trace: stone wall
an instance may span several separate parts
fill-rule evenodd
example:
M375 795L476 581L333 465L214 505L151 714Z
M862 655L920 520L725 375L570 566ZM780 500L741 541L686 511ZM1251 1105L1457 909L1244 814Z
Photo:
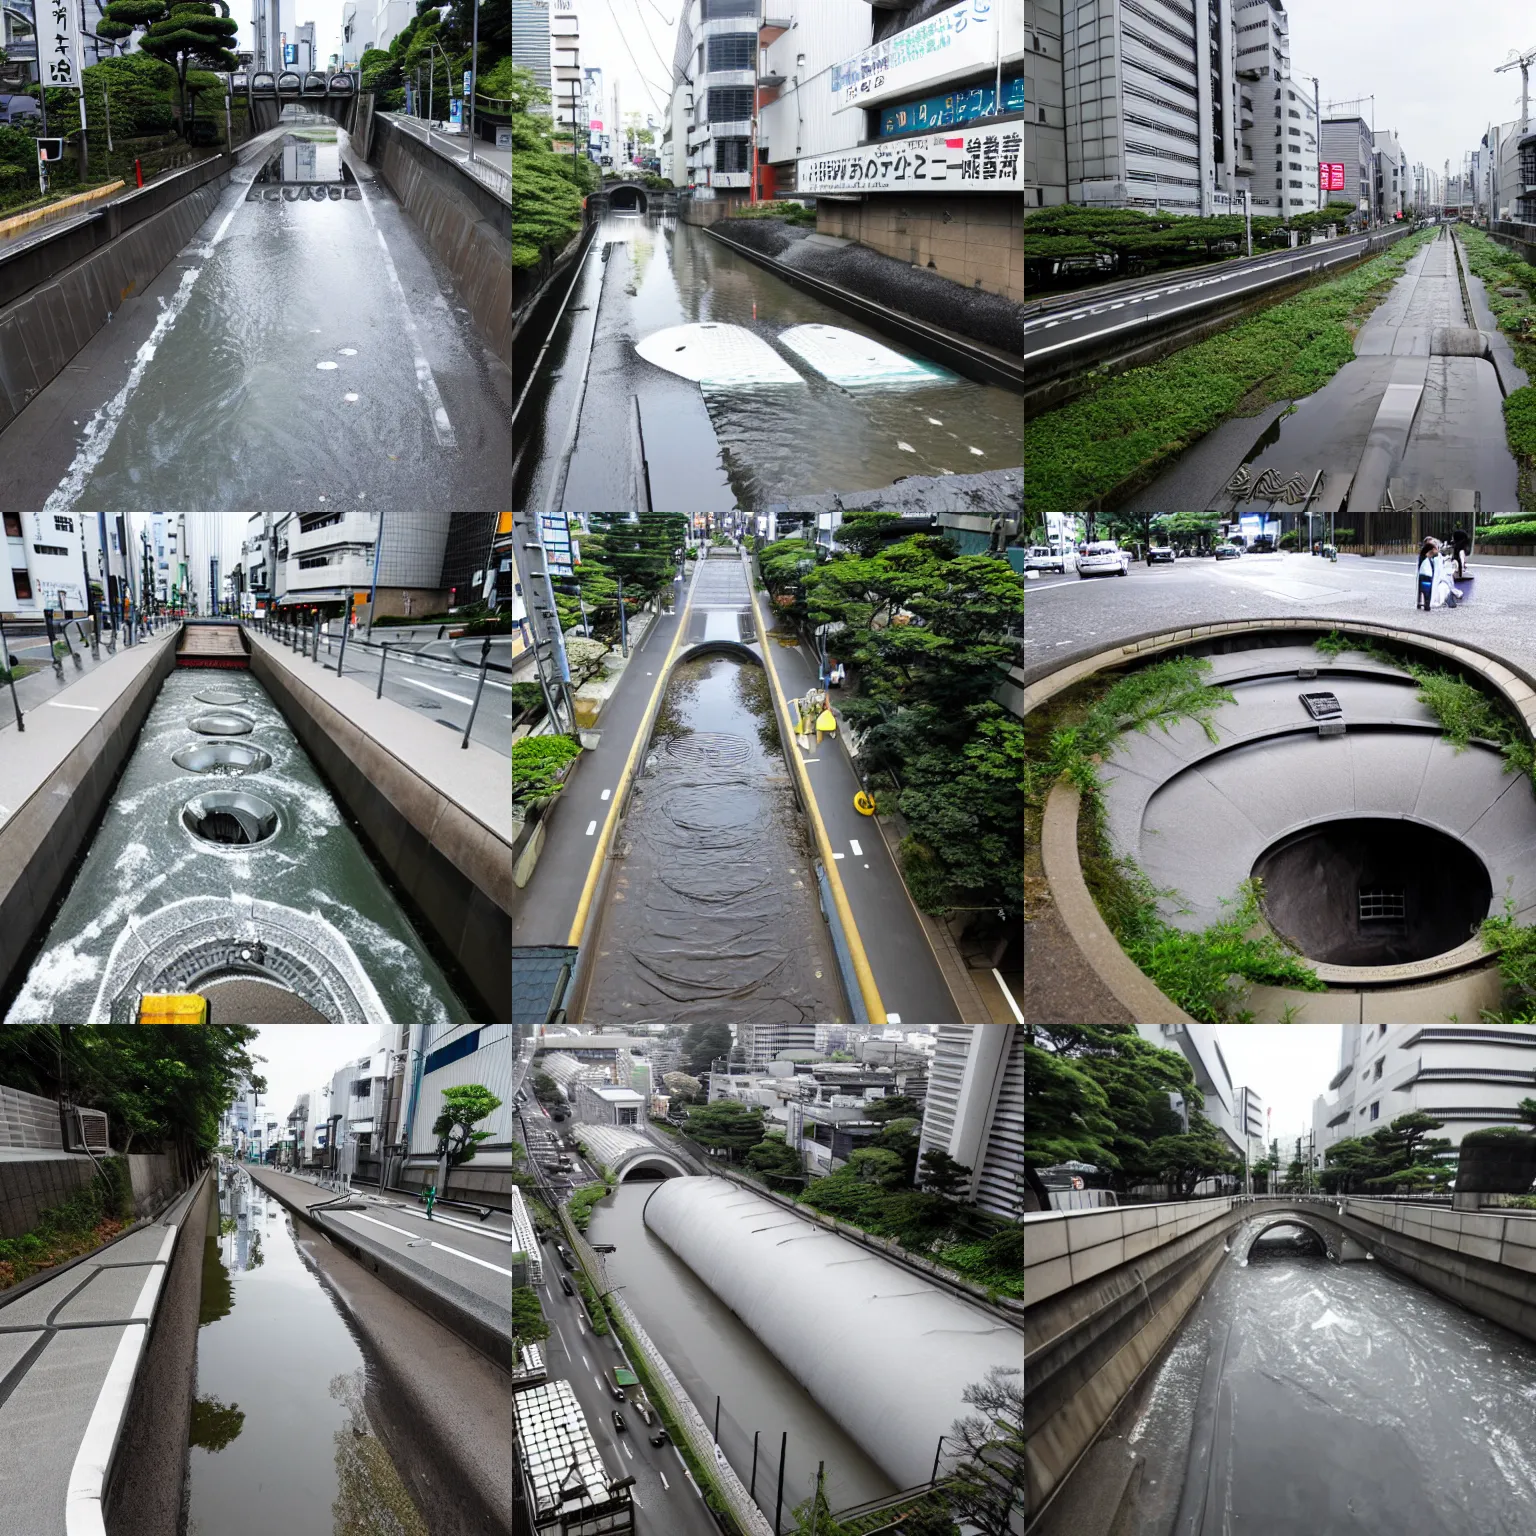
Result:
M127 1158L136 1214L141 1217L153 1215L165 1207L178 1191L179 1181L175 1159L170 1153L143 1154L129 1153Z
M15 1237L32 1229L43 1211L61 1204L92 1181L95 1170L89 1155L61 1153L37 1154L34 1159L0 1161L0 1238Z
M1023 204L1020 199L985 195L946 197L870 194L863 203L817 200L817 233L853 239L882 253L929 270L969 288L976 287L1023 303Z

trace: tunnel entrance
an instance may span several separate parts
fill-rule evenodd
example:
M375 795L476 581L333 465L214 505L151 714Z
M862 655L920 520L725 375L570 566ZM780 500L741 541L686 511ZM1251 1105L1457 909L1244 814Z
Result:
M1320 1236L1310 1229L1299 1224L1286 1224L1269 1228L1252 1243L1247 1256L1249 1264L1265 1262L1282 1262L1301 1257L1327 1258L1327 1248Z
M1491 880L1481 859L1459 840L1431 826L1399 819L1336 819L1292 834L1265 850L1253 865L1253 875L1264 882L1263 907L1272 925L1311 959L1343 966L1382 966L1424 960L1456 948L1474 934L1490 909Z
M625 212L630 211L642 213L648 212L648 197L644 190L633 186L620 186L612 189L608 194L610 211Z

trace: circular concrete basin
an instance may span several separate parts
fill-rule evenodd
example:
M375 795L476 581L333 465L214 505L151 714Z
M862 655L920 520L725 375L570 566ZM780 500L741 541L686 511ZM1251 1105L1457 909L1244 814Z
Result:
M263 750L247 744L234 742L220 742L183 749L173 754L172 759L178 766L192 772L242 774L262 771L271 765L271 756Z
M1271 924L1310 958L1335 965L1360 967L1404 964L1429 959L1463 945L1488 915L1492 891L1490 876L1481 858L1462 841L1429 824L1393 818L1337 818L1304 828L1269 845L1254 863L1253 874L1264 882L1263 905Z
M220 710L199 715L190 722L192 729L200 734L215 736L232 736L250 734L254 723L249 717L232 710Z
M194 694L195 700L207 704L224 707L237 706L247 701L247 695L238 690L229 688L211 688Z
M279 819L276 807L258 796L236 791L215 791L196 796L185 805L182 812L183 823L197 838L206 843L222 846L253 846L270 840L278 831Z

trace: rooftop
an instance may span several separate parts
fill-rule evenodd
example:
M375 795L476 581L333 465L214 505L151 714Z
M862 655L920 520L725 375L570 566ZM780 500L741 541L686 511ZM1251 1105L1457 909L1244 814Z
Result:
M585 1512L613 1504L621 1507L629 1502L629 1489L609 1494L607 1473L580 1406L568 1381L556 1379L515 1394L514 1402L523 1454L537 1519L563 1508L568 1513Z

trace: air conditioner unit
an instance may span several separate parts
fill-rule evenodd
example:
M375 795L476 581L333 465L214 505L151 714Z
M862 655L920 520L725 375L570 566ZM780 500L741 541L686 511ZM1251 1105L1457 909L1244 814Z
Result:
M67 1106L65 1118L68 1129L68 1151L85 1151L105 1155L110 1151L107 1115L103 1111Z

